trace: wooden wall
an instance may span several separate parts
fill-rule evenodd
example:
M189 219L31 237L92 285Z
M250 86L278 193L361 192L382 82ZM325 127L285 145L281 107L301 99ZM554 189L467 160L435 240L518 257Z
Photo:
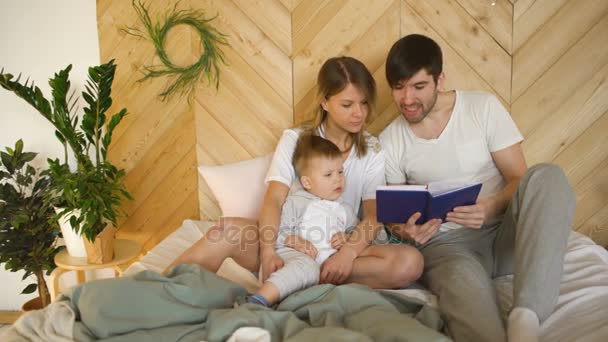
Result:
M608 0L559 0L529 1L519 0L514 5L512 114L526 139L523 145L529 164L549 160L563 167L577 193L576 229L590 236L603 245L608 245L608 84L606 80L608 76Z
M157 79L144 82L137 82L143 75L142 66L159 63L151 43L126 34L120 29L130 26L141 27L130 1L97 1L98 26L102 62L114 58L118 66L113 87L114 108L127 107L129 113L115 131L108 155L119 166L127 169L126 186L135 199L123 206L129 216L120 223L119 236L139 240L147 251L179 226L184 218L197 218L199 214L196 167L197 163L194 111L184 99L177 98L162 103L157 96L166 86L165 80ZM168 50L175 51L171 56L190 56L193 49L189 43L189 36L169 40ZM169 5L169 1L153 1L151 11L155 13Z
M127 185L136 199L126 207L129 214L119 234L136 238L149 248L177 227L184 218L214 218L221 213L206 184L196 173L196 166L223 164L271 153L283 129L306 118L313 104L316 73L326 58L344 54L359 58L370 68L379 86L379 102L376 115L368 130L378 134L396 115L384 76L384 60L391 45L401 36L416 32L431 36L442 46L445 58L446 88L479 89L495 93L512 114L525 137L524 148L529 164L545 161L555 162L565 168L579 200L575 228L608 245L608 133L608 89L605 81L608 70L608 46L604 43L608 32L608 0L497 0L494 6L484 0L255 0L182 0L179 6L201 9L210 15L219 15L213 24L228 36L230 47L224 49L228 64L222 68L220 88L200 86L191 104L182 97L163 103L156 96L165 84L163 80L137 83L143 65L157 62L151 43L120 33L121 26L140 26L129 1L98 1L98 19L102 60L116 58L119 66L114 93L116 106L127 106L131 114L117 133L111 152L112 158L129 171ZM197 38L186 28L176 28L167 44L172 59L186 64L201 53ZM165 10L173 1L150 1L152 14Z

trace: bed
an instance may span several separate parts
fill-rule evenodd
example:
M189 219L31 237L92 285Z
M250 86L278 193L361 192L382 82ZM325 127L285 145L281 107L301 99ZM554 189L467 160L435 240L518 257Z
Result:
M567 252L565 258L565 268L560 290L559 302L554 312L541 326L541 341L608 341L608 312L605 308L608 304L608 252L587 237L576 232L572 232L569 238ZM133 276L145 271L161 271L180 253L201 237L214 222L205 221L185 220L179 228L126 270L122 276ZM36 326L41 325L37 329L50 331L54 334L66 334L70 333L68 328L57 326L57 318L70 313L61 313L55 304L51 312L46 312L46 316L32 317L24 322L18 322L11 328L13 333L18 333ZM218 274L234 283L238 284L248 291L255 291L260 284L258 280L253 274L237 265L234 261L228 259L221 267ZM414 299L430 308L436 308L437 300L434 295L422 289L382 290L382 291ZM512 276L505 276L495 280L499 302L504 318L510 305L512 289L511 284ZM234 342L263 337L257 341L270 340L270 335L263 329L240 326L231 333ZM49 317L54 317L54 323L49 321ZM95 308L94 313L103 309ZM112 341L122 340L114 337Z
M585 236L573 231L569 236L564 273L560 289L559 301L554 312L541 326L541 341L608 341L608 251ZM163 270L173 258L199 238L214 223L207 221L184 220L182 226L148 253L140 260L129 267L125 273L131 274L144 270ZM244 286L250 291L254 291L260 284L254 275L229 259L221 267L218 274ZM512 275L495 279L495 284L502 313L505 319L512 300ZM428 291L420 289L389 290L422 300L432 307L437 307L437 298Z
M437 308L437 297L421 288L376 291L356 285L339 286L321 285L291 296L281 303L277 311L263 312L241 307L231 308L235 298L256 290L260 285L257 278L230 259L226 260L216 275L205 273L198 267L180 268L175 279L183 279L175 283L159 277L159 273L178 255L201 237L213 225L212 221L184 220L182 225L126 270L121 279L91 282L70 290L44 310L25 315L11 327L8 333L9 340L85 340L99 338L110 341L163 340L194 340L265 341L284 339L296 341L321 340L384 340L443 341L450 340L440 333L443 323ZM541 341L608 341L608 259L608 252L584 235L572 231L569 238L558 304L554 312L541 326ZM257 217L264 189L262 180L270 158L266 156L243 162L215 167L200 167L199 171L216 198L225 216ZM165 300L166 289L187 283L184 279L193 276L196 281L185 288L203 286L194 293L209 293L213 295L187 299L204 302L204 305L177 305L170 303L169 315L157 314L158 310L144 310L133 307L134 298L139 296L139 303L155 303ZM504 319L512 299L512 275L494 280L502 313ZM173 325L177 318L188 318L199 315L201 320ZM110 304L122 306L118 313ZM76 324L87 320L93 324ZM360 303L358 307L351 307L353 302ZM164 290L157 292L156 285ZM206 310L211 306L218 310Z

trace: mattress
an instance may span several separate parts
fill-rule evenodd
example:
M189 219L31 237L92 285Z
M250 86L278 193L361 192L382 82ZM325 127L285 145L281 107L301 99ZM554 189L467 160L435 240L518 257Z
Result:
M576 232L572 232L569 237L563 277L557 306L554 312L541 326L541 341L608 341L608 252L587 237ZM185 220L178 229L162 241L137 262L133 263L123 274L127 275L144 270L162 271L180 254L202 236L214 223L206 221ZM241 267L229 258L220 267L218 274L241 285L251 292L255 292L260 285L259 281L252 273ZM505 318L512 301L512 276L505 276L494 280L503 318ZM431 292L421 289L405 289L401 290L392 290L423 300L433 306L437 307L437 298Z

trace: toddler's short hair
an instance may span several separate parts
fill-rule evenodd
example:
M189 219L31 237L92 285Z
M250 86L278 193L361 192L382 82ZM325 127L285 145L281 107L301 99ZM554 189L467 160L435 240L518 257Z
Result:
M301 134L297 142L292 158L292 163L299 177L306 169L310 160L315 157L323 157L331 159L340 158L342 153L338 147L332 142L317 135L305 132Z

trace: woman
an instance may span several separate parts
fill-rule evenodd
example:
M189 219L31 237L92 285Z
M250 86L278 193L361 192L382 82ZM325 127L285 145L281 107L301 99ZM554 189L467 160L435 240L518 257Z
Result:
M283 260L274 252L282 206L293 183L295 187L300 187L292 163L292 156L299 134L308 130L331 141L340 148L344 162L346 185L343 200L354 208L356 214L362 208L362 219L344 245L321 266L320 282L338 284L354 282L367 285L373 288L403 288L420 277L423 267L423 260L420 253L413 247L405 245L372 243L379 232L383 234L382 225L376 221L375 191L377 186L385 183L384 172L384 156L377 139L364 130L376 101L376 86L372 75L360 61L350 57L336 57L326 61L320 71L317 79L319 107L314 119L298 128L285 130L277 146L266 180L268 184L258 223L240 218L224 218L203 237L174 261L170 267L183 263L195 263L215 273L226 258L231 257L239 264L253 272L257 272L261 265L262 280L266 280L270 274L283 266Z

